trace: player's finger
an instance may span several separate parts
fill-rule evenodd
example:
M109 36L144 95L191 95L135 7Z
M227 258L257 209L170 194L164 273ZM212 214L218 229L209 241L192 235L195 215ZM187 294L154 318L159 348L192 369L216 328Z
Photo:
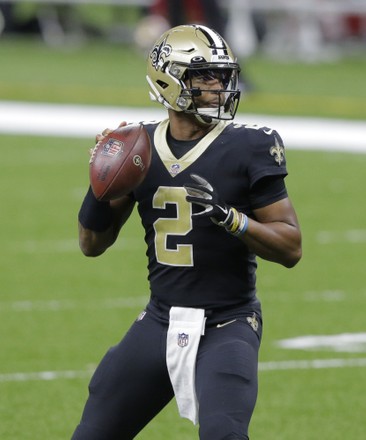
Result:
M126 121L122 121L119 125L119 129L121 127L123 127L127 125L127 122Z
M105 136L106 136L112 132L114 130L112 130L108 128L107 128L103 130L102 135Z
M103 140L105 136L106 136L112 132L114 130L112 130L108 128L107 128L103 130L102 134L97 134L95 138L96 142L96 143Z

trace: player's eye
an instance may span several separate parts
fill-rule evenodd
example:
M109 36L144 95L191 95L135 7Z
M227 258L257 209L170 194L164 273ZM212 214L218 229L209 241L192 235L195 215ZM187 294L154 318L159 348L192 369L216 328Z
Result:
M194 78L196 81L205 82L211 81L216 79L223 84L224 88L227 88L231 78L231 70L227 69L198 69L196 70L192 70L190 73L192 79Z

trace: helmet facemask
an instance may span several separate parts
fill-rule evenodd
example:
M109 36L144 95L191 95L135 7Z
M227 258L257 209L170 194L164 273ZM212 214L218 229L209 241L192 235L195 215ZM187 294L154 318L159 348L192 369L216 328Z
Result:
M229 67L225 65L221 66L214 64L205 64L201 66L191 65L185 70L184 79L184 86L181 94L177 101L178 106L180 106L185 113L191 113L197 116L201 122L210 123L216 123L220 120L232 120L236 113L240 98L240 92L238 88L238 76L240 69L238 65ZM216 79L222 86L220 89L207 87L205 84ZM212 97L206 105L200 100L203 94ZM216 99L211 95L216 95Z

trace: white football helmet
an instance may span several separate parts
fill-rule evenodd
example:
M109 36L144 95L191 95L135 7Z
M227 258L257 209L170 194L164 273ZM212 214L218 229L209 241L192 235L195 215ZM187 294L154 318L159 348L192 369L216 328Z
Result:
M194 114L201 122L210 124L216 123L220 120L230 120L234 118L239 103L240 93L238 86L238 76L240 68L231 50L223 38L215 31L205 26L199 25L181 25L168 30L157 40L149 54L146 78L150 88L150 98L163 104L166 108L181 112ZM195 98L201 95L205 88L192 87L191 79L198 76L209 79L218 78L223 85L222 89L209 92L219 94L221 106L212 108L200 108L196 105Z

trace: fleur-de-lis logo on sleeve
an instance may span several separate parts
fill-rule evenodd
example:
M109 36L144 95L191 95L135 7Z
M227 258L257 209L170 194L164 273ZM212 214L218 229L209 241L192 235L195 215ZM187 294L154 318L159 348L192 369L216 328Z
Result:
M276 163L280 166L283 161L285 160L285 156L284 147L280 145L276 137L275 138L275 145L270 147L270 152L271 156L273 156Z

